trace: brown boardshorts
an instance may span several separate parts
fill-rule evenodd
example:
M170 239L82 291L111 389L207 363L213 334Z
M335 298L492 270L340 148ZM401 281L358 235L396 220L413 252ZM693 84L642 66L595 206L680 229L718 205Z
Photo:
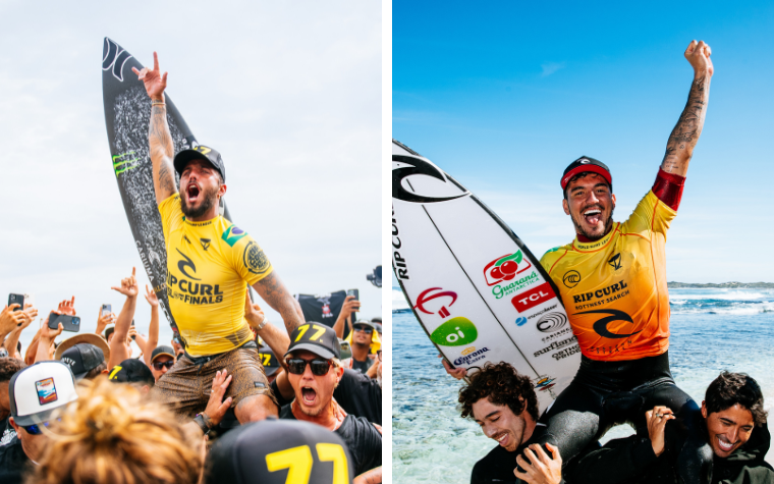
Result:
M193 358L186 354L179 359L173 367L156 382L153 393L164 402L171 405L178 413L193 416L205 410L211 394L213 379L217 371L227 369L232 378L224 398L233 397L232 408L242 400L253 395L267 395L277 406L277 402L266 376L255 343L251 341L240 347L228 352L206 357Z

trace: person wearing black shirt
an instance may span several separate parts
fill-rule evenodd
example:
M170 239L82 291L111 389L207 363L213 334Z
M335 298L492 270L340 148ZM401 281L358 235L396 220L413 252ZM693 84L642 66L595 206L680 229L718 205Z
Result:
M24 362L15 358L0 358L0 445L8 443L15 434L15 432L8 421L10 414L10 403L8 390L10 381L13 375L25 367Z
M352 357L343 361L344 368L350 368L364 375L375 362L369 357L375 326L370 321L364 320L358 320L353 326L352 345L351 343Z
M712 484L774 484L774 469L764 460L770 446L771 437L767 427L762 393L756 381L745 374L724 372L709 385L700 411L706 426L705 437L711 448L713 465L711 480ZM621 484L625 483L654 484L675 484L679 482L677 468L678 453L686 438L685 431L675 419L673 410L664 406L657 406L645 413L647 428L641 428L636 435L610 441L603 447L582 454L571 461L565 468L565 477L574 484Z
M561 472L562 460L555 445L546 444L545 448L533 443L546 434L546 427L538 422L537 397L530 379L520 374L509 364L504 362L496 365L488 363L479 371L472 375L469 384L460 389L459 402L462 406L462 418L470 416L478 423L487 437L497 441L499 445L474 465L471 477L471 484L535 482L558 484L563 483Z
M288 373L287 377L295 396L293 402L283 407L280 413L280 419L294 419L314 423L336 433L347 445L354 461L355 475L361 477L367 473L372 482L381 482L381 430L362 417L347 415L333 398L333 393L344 373L340 360L340 345L334 329L317 323L306 323L293 331L290 338L292 342L285 356L285 361Z

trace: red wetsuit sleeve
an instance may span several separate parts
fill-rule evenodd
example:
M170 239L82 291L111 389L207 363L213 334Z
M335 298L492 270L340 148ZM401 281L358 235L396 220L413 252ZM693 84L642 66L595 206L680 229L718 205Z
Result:
M678 209L681 199L686 178L678 175L668 173L660 169L652 189L653 193L663 202L674 210Z

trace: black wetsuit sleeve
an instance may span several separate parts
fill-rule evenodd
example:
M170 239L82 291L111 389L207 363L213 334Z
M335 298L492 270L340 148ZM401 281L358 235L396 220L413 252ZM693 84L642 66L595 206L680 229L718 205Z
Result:
M605 446L582 454L570 461L563 469L563 478L568 482L574 484L620 484L637 481L643 477L653 466L658 459L653 450L650 439L637 435L626 438L611 440Z

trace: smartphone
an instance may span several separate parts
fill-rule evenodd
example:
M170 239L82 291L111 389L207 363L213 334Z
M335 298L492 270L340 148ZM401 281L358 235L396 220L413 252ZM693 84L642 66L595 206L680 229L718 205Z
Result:
M15 294L11 293L10 295L9 293L8 306L12 304L19 304L19 307L14 310L15 311L19 311L23 309L24 307L24 300L25 296L20 294Z
M80 332L80 317L76 316L62 315L51 312L49 316L49 320L48 324L49 328L55 330L58 328L58 324L62 323L64 331L75 332Z
M135 326L135 320L133 319L131 323L131 326ZM137 335L132 335L131 338L133 340L135 340L136 336Z
M103 304L102 306L101 315L104 316L111 313L112 312L112 308L111 304Z
M359 290L357 289L351 289L346 292L347 296L354 296L355 300L359 300ZM354 312L351 315L351 320L353 323L358 320L357 319L357 314L358 313Z

